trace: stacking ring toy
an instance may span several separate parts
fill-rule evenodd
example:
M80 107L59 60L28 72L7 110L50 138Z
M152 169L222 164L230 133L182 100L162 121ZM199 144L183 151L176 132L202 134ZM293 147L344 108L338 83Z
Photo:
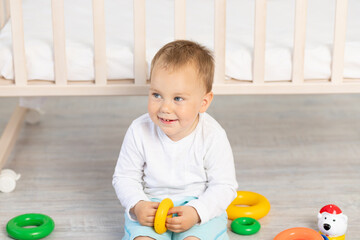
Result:
M285 230L278 234L274 239L275 240L297 240L301 239L312 240L324 240L324 238L316 231L312 229L301 227L297 227L299 228L293 228Z
M54 222L49 216L41 214L30 213L26 214L20 215L11 219L7 224L6 229L9 236L15 239L20 240L29 240L40 239L45 237L49 235L53 230L55 226ZM25 228L30 226L36 226L31 228Z
M242 218L238 218L232 221L231 226L232 231L238 234L243 235L251 235L257 233L260 229L261 228L260 223L256 220L252 218L246 217L240 217Z
M323 239L326 240L330 240L324 235L322 235Z
M270 204L268 200L263 196L257 193L248 191L237 191L237 197L233 201L228 207L227 210L228 218L232 220L242 217L248 217L253 218L257 220L267 215L270 210ZM248 205L248 207L235 206L237 205Z
M155 232L159 233L157 234L162 234L167 231L167 229L165 225L167 216L168 217L172 218L172 215L168 215L168 210L174 206L172 200L168 198L166 198L162 200L157 210L155 215L154 226Z

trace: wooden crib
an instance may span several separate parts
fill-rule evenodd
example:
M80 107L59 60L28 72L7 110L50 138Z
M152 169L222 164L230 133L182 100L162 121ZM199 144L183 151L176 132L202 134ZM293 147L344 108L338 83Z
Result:
M94 61L95 77L94 81L68 81L67 74L64 17L64 2L60 0L52 0L53 51L54 55L54 71L55 79L46 81L28 80L26 64L23 25L23 19L22 0L0 0L0 23L1 29L10 19L12 24L12 36L14 68L14 79L8 79L0 78L0 97L33 96L64 96L107 95L147 95L149 84L147 77L146 48L146 34L145 0L133 0L134 22L134 59L134 79L127 79L109 80L107 76L105 26L104 0L93 0ZM304 57L306 38L306 27L308 0L296 0L292 57L292 77L286 81L264 81L265 72L266 19L267 0L255 0L254 42L253 47L252 73L253 79L249 81L240 81L230 78L226 78L225 72L226 16L226 0L214 0L214 56L216 65L213 90L215 94L229 95L234 94L309 94L332 93L355 93L360 92L360 79L347 79L343 78L344 62L344 54L347 20L348 0L337 0L334 27L334 38L332 49L331 77L327 79L304 79ZM17 107L7 125L0 141L0 169L2 168L13 146L27 110L22 107ZM174 0L175 7L174 32L174 39L186 39L186 0Z

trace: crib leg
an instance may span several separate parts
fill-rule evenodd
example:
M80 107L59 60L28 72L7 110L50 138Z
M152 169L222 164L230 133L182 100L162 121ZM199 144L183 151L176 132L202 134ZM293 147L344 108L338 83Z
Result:
M12 115L1 137L0 142L0 170L2 169L13 148L25 117L26 113L28 109L23 107L17 106Z

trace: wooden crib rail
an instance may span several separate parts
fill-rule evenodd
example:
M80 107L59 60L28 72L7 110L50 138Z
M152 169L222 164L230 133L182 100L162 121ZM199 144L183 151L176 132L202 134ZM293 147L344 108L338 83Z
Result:
M335 25L334 36L333 53L332 70L332 74L331 79L332 83L337 84L341 83L343 80L344 58L345 46L346 29L348 2L348 0L336 0L336 8Z
M10 0L0 0L0 30L2 29L8 20L10 16Z
M4 26L6 21L5 10L5 1L1 0L0 3L0 31Z
M266 33L266 0L255 0L255 19L254 51L253 60L254 58L253 65L253 80L254 84L263 84L265 75L265 55Z
M181 39L186 39L186 0L175 0L174 4L175 6L175 13L174 26L175 38L176 40Z
M14 60L15 86L23 86L27 85L27 76L26 59L25 55L24 36L23 21L22 4L22 0L11 0L10 3L10 10L12 29L13 56Z
M53 33L54 55L54 67L55 83L59 86L63 86L67 84L67 70L66 59L65 36L64 12L64 1L52 0L52 13Z
M6 20L5 9L5 2L4 0L0 0L0 28L1 30L4 26L7 19Z
M146 22L145 15L145 0L134 0L134 70L135 84L145 84L147 79L147 74L146 53L146 30L145 26Z
M0 25L4 25L11 14L13 45L13 52L15 80L6 80L0 77L0 96L29 96L82 95L146 95L148 90L148 68L146 60L146 31L145 26L146 0L133 0L134 22L134 79L112 80L107 80L106 48L104 0L93 0L94 56L95 81L68 81L67 74L64 16L64 2L60 0L52 0L52 18L54 46L54 70L55 80L44 81L36 80L28 81L25 54L22 12L22 0L0 0L0 12L1 18ZM214 44L215 72L213 89L215 94L283 94L306 93L343 93L360 92L360 79L343 79L344 57L348 0L336 0L336 13L334 27L335 27L331 73L331 78L316 80L304 79L304 62L308 0L296 0L295 9L294 40L292 66L292 78L287 81L265 81L266 20L267 0L255 0L254 48L253 53L253 81L242 81L226 78L225 74L226 24L226 0L214 0ZM186 0L174 0L175 11L174 20L175 39L186 39Z
M226 0L215 0L215 5L214 34L214 57L215 63L214 80L214 84L224 84L225 80L225 60L226 28Z
M304 0L302 1L296 1L295 24L294 39L293 60L293 64L292 81L296 84L302 84L304 81L304 58L305 52L306 30L306 23L308 0Z
M106 44L105 21L105 17L104 0L98 1L100 0L93 0L93 9L94 41L94 50L95 56L94 54L95 68L95 85L106 85L107 77L106 54Z

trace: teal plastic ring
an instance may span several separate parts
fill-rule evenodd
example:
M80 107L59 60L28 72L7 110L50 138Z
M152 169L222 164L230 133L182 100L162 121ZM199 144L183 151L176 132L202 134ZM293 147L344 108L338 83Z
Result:
M20 240L34 240L43 238L49 235L53 230L55 226L54 222L49 216L41 214L31 213L20 215L11 219L7 224L6 229L9 236L15 239ZM30 228L29 226L35 226Z
M236 219L231 223L231 227L232 231L238 234L243 235L251 235L256 233L260 230L261 226L259 222L255 219L248 217L242 217Z

